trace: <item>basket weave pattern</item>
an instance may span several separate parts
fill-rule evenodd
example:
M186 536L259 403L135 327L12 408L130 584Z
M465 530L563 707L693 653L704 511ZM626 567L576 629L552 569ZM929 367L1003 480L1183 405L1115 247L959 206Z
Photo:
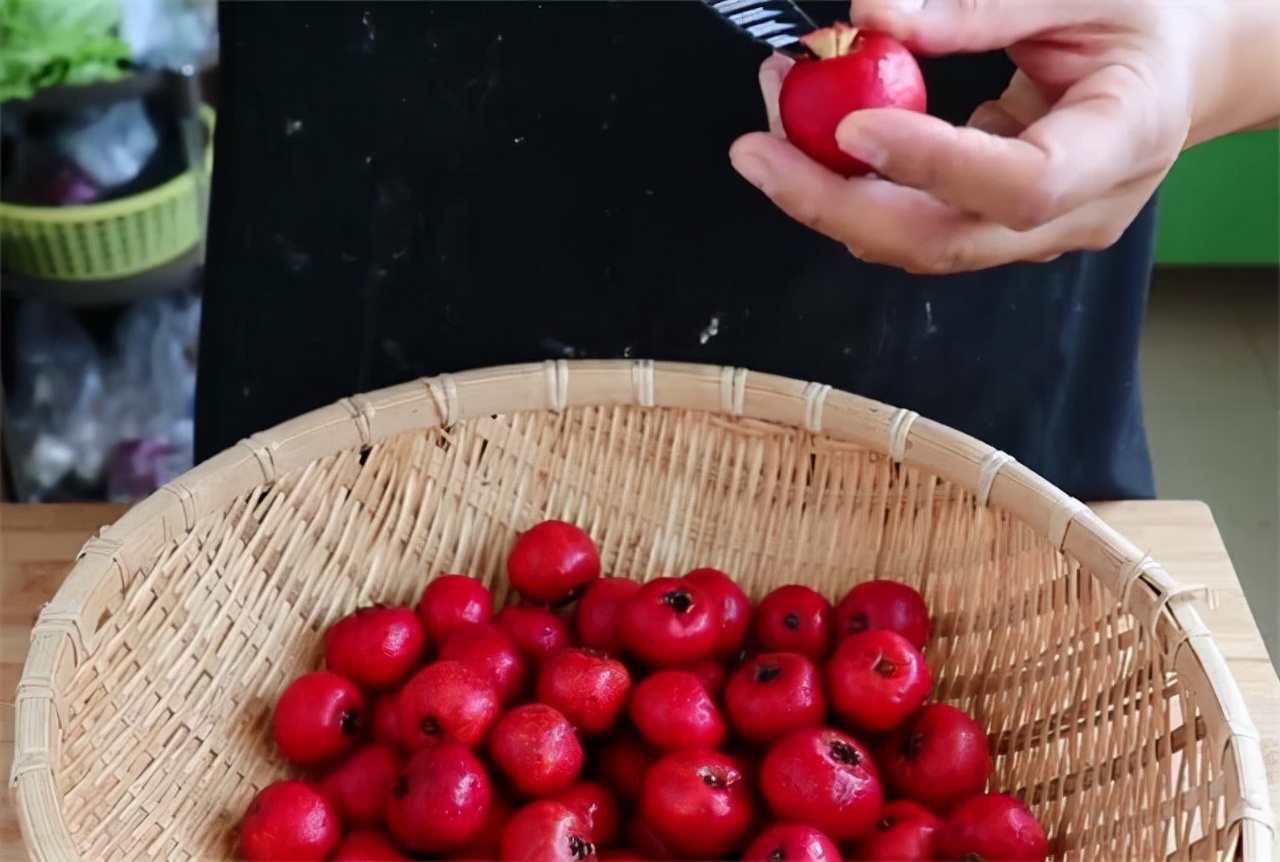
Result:
M509 599L501 566L517 532L548 516L574 520L597 537L607 572L647 578L712 564L732 573L755 599L785 580L808 584L836 599L855 581L888 575L918 586L939 618L926 654L937 679L936 697L970 710L991 731L996 787L1025 797L1050 831L1054 860L1270 859L1272 830L1258 739L1217 649L1178 583L1079 504L992 448L909 413L822 387L732 369L616 362L581 362L489 370L421 381L345 401L248 440L163 489L88 544L65 587L41 615L20 693L14 774L23 829L34 859L229 859L236 824L254 792L288 771L270 744L271 705L290 679L319 665L322 629L362 603L415 601L429 575L465 571L485 578L499 605Z

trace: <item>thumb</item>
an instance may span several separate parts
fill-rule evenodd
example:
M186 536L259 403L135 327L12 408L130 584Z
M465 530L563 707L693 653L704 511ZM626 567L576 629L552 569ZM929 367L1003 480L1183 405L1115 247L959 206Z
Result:
M915 53L934 56L958 53L974 53L1001 49L1055 29L1093 22L1106 13L1106 3L1075 0L1068 2L1027 2L1023 0L852 0L851 21L854 25L887 33L902 41Z

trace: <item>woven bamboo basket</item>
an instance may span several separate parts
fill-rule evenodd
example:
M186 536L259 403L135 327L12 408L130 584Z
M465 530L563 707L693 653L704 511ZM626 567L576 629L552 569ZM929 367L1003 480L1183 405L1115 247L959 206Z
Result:
M517 532L548 516L575 520L597 537L607 571L646 578L710 564L730 571L756 599L774 584L793 579L836 597L856 581L882 574L919 587L939 617L926 652L937 679L936 697L971 710L989 729L995 764L992 786L1025 798L1048 827L1053 860L1270 860L1274 831L1259 739L1224 659L1181 584L1082 505L992 447L914 414L822 386L730 368L631 361L561 361L440 376L354 397L254 436L161 489L87 543L65 584L40 615L18 694L13 786L28 853L36 860L217 859L233 855L236 823L256 790L287 772L269 740L270 706L292 677L319 666L322 628L364 602L415 600L432 574L459 570L486 578L499 605L509 599L501 564Z

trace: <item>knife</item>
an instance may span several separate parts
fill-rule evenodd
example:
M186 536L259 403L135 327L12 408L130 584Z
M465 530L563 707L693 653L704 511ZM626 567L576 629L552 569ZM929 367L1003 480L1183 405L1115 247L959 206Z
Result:
M818 29L815 23L791 0L701 0L702 3L739 32L758 42L765 44L774 50L792 57L811 54L800 41L801 37Z

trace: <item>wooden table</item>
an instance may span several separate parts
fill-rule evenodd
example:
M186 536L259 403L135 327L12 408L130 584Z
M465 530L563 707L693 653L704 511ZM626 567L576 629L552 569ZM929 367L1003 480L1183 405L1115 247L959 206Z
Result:
M1095 508L1104 519L1163 564L1170 573L1185 583L1203 583L1217 595L1217 608L1202 610L1241 688L1252 717L1262 736L1273 807L1280 804L1280 685L1208 507L1199 502L1161 501L1100 504ZM28 636L40 606L55 593L82 544L96 529L117 519L124 508L105 505L13 506L0 506L0 590L4 598L0 619L0 700L0 774L8 778L14 735L12 699L26 657ZM15 862L26 858L11 801L7 792L0 804L0 861Z

